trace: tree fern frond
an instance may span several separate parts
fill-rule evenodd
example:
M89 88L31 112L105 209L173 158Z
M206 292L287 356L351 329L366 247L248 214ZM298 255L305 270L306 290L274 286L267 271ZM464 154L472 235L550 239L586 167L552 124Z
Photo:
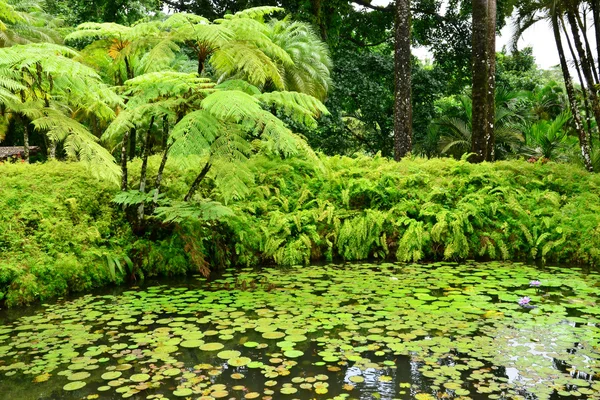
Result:
M233 211L229 208L218 202L209 200L200 200L202 201L192 203L188 202L175 202L169 206L158 207L155 211L156 216L166 222L182 222L186 220L199 220L206 221L219 220L225 217L233 215Z
M218 84L215 88L223 90L237 90L243 92L252 96L256 96L261 95L261 91L255 86L242 79L230 79Z
M208 152L212 144L225 127L220 120L206 110L198 110L188 114L173 128L172 135L173 143L169 151L173 156L203 155Z
M313 128L317 126L316 118L323 114L328 114L328 110L319 100L312 96L303 93L293 92L271 92L262 94L256 96L259 100L267 105L281 110L297 122Z
M227 19L232 19L247 18L263 20L265 16L275 13L286 11L283 8L274 6L259 6L239 11L232 15L230 14L223 17Z

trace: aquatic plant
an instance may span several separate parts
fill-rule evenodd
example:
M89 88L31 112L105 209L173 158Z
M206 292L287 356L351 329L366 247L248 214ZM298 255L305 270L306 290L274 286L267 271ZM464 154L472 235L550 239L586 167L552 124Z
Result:
M594 376L600 373L598 341L598 307L600 276L566 268L548 267L544 272L522 264L493 262L484 264L441 262L432 264L347 264L283 269L228 271L210 282L198 275L194 279L125 290L120 294L85 295L68 301L62 300L16 319L1 314L0 332L0 394L7 399L36 399L50 393L53 398L219 398L282 398L291 394L296 398L363 398L398 399L409 394L417 399L456 398L534 398L541 400L576 397L597 400L600 384ZM513 299L534 272L556 296L545 297L532 312L523 312Z
M518 302L519 305L524 306L529 304L531 300L529 297L525 296L525 297L520 298Z

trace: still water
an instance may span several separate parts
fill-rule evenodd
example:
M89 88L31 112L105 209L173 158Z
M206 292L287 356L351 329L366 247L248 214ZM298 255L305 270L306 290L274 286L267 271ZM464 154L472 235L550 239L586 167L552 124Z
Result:
M512 399L600 399L600 273L567 267L540 268L519 264L493 262L489 263L381 264L351 264L228 272L211 282L195 276L183 281L165 281L114 291L80 296L28 309L0 311L0 399L261 399Z

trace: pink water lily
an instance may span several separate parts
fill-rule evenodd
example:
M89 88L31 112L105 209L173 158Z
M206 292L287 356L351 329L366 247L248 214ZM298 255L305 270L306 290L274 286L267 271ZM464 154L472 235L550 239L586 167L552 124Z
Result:
M531 300L529 297L526 296L519 299L518 304L522 306L529 304Z
M535 287L539 287L541 284L542 283L538 280L534 280L530 281L530 286Z

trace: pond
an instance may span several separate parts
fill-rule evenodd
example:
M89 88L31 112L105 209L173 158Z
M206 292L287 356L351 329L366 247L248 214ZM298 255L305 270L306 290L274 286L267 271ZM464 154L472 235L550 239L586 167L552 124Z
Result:
M429 400L445 398L468 399L600 399L600 274L569 267L547 267L542 269L521 264L469 262L465 263L403 264L351 264L228 272L211 282L195 276L182 283L156 284L109 294L90 294L23 311L28 315L0 312L0 398L5 399L317 399L406 399Z

